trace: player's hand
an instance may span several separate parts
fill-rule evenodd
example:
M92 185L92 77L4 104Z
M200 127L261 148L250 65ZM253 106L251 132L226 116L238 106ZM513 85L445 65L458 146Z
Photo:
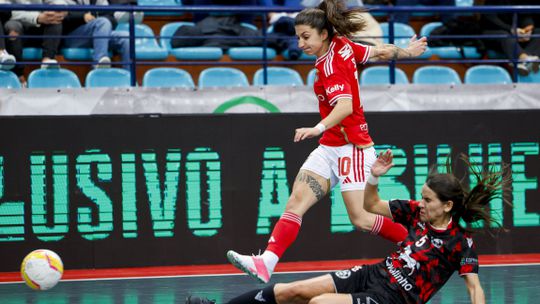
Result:
M416 57L421 55L426 51L427 45L427 39L426 37L422 37L419 39L417 39L417 35L414 35L410 40L408 47L406 49L408 53L409 53L411 57Z
M379 156L371 168L371 173L374 177L378 177L383 175L387 173L390 168L394 166L393 160L393 156L392 151L389 149L384 152L380 152Z
M316 128L312 127L313 128L299 128L295 130L294 141L294 142L298 142L303 140L306 139L318 136L321 134L320 130Z

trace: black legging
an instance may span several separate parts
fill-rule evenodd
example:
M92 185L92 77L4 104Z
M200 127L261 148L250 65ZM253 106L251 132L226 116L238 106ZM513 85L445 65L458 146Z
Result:
M61 39L60 37L56 38L28 39L17 37L18 38L8 40L7 46L8 52L15 56L18 61L22 61L23 47L34 46L32 47L37 47L41 46L43 51L43 58L47 57L54 59L58 52ZM62 24L48 25L42 25L39 27L25 27L20 21L11 20L4 26L7 31L16 31L20 36L29 35L60 36L62 33ZM17 65L13 70L19 77L24 73L24 67L21 65Z

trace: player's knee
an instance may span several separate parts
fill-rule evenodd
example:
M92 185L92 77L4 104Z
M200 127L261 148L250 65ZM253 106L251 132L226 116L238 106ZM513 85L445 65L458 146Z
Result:
M302 210L304 210L309 207L305 207L310 204L309 203L306 199L305 195L301 193L293 191L290 196L285 209L286 212L290 212L294 213L298 215L302 215Z
M367 216L358 216L354 217L350 217L351 223L358 229L365 232L370 232L372 228L373 224L369 219Z
M309 286L301 281L299 282L295 282L284 284L277 284L275 290L275 297L278 303L294 302L293 303L301 302L305 303L309 300L308 296L309 292Z

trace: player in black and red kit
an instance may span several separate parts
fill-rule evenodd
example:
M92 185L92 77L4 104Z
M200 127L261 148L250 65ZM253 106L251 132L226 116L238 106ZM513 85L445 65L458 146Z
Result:
M314 84L314 92L317 97L322 120L314 127L297 128L293 139L296 142L322 135L318 146L305 161L298 174L284 212L272 231L266 250L260 256L242 255L231 250L227 254L229 261L243 271L263 282L268 282L277 263L285 251L295 240L299 232L303 215L338 183L351 221L358 229L379 235L396 243L402 241L406 234L406 230L388 218L366 212L363 207L363 193L370 168L376 158L374 144L369 134L359 93L357 64L363 64L370 60L385 60L416 57L422 54L426 48L426 39L412 38L410 44L405 50L394 45L368 46L352 42L346 37L363 29L364 23L356 23L358 13L364 10L345 10L344 4L337 0L325 0L316 8L305 9L295 17L295 30L299 40L299 47L307 54L316 55L317 78Z
M470 191L463 187L459 179L451 173L430 173L422 189L422 197L421 201L407 200L399 200L385 201L380 199L377 187L379 176L384 175L393 165L393 154L388 150L380 155L372 167L365 191L365 207L367 211L393 219L407 228L408 234L397 251L393 252L380 263L355 267L311 279L284 284L275 284L262 289L251 291L231 300L228 304L283 304L287 303L332 304L348 304L426 303L447 281L455 271L463 278L473 304L485 303L485 296L478 277L478 259L470 232L459 225L460 220L470 223L480 220L484 221L484 227L489 227L492 220L488 207L490 201L498 196L497 193L509 180L506 170L497 172L489 168L482 170L469 164L465 157L464 161L476 178L475 185ZM213 303L205 299L195 297L188 299L187 303Z

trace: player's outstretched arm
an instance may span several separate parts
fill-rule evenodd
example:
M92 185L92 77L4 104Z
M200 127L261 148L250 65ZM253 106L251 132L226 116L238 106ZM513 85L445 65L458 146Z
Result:
M471 303L474 304L485 304L485 297L483 289L481 286L479 278L477 274L467 274L463 276L466 286L471 299Z
M401 48L395 45L391 44L385 44L378 46L373 46L370 55L370 61L385 61L392 60L413 58L419 56L424 53L427 47L427 38L425 37L418 39L415 34L410 40L409 45L405 48Z
M298 142L306 139L315 137L321 135L325 130L330 128L338 124L345 118L353 112L352 99L350 98L340 98L329 115L315 126L313 127L309 127L299 128L295 130L294 142Z
M383 175L387 173L390 168L393 167L393 156L392 151L388 149L384 152L381 152L379 156L375 162L372 166L371 170L371 174L367 181L366 186L364 193L364 209L369 212L392 218L391 212L389 208L388 202L381 199L378 193L378 178Z

